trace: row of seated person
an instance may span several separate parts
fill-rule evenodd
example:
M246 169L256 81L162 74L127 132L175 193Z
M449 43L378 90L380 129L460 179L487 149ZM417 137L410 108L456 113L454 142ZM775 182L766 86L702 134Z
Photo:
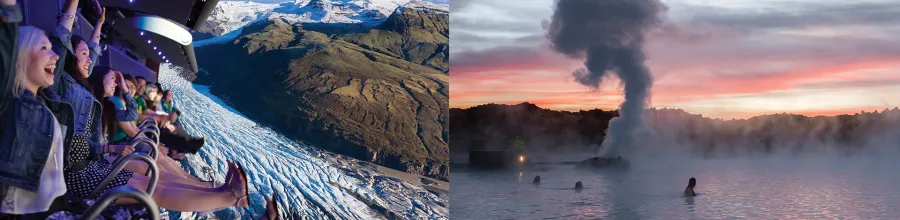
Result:
M3 17L0 21L0 69L3 73L0 79L0 201L0 216L18 219L41 219L61 215L76 215L81 218L93 219L107 209L107 218L119 218L121 213L107 208L111 203L120 208L143 204L150 209L123 208L118 210L130 210L127 215L159 219L158 207L183 212L210 211L232 207L245 207L249 205L248 179L241 164L229 161L225 181L218 187L211 181L203 181L187 173L173 157L186 153L196 153L203 144L203 140L186 135L177 125L177 112L162 114L158 110L167 103L146 91L135 99L137 80L132 81L136 88L129 88L125 74L105 66L96 66L92 63L102 52L99 46L101 30L105 19L105 9L95 0L93 4L99 16L93 35L88 41L71 33L80 0L67 0L56 29L49 35L39 28L19 25L22 18L14 0L0 0ZM269 201L265 217L270 220L277 216L277 205Z

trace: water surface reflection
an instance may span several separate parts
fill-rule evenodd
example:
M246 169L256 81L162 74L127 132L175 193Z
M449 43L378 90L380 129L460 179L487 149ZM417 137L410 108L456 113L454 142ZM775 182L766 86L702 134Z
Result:
M561 165L539 170L529 170L505 172L452 169L453 191L450 210L454 219L569 219L573 218L586 219L606 218L629 219L672 219L772 218L787 219L796 218L813 219L832 218L855 219L879 219L900 217L900 209L893 209L895 204L900 204L900 184L895 184L900 178L900 174L881 162L838 163L827 161L798 163L794 162L724 161L701 161L692 166L680 167L635 168L627 172L604 172L580 170L570 166ZM685 198L682 193L689 177L697 177L697 197ZM577 180L584 182L584 189L576 190L572 187ZM537 175L541 175L541 184L532 184L530 180Z

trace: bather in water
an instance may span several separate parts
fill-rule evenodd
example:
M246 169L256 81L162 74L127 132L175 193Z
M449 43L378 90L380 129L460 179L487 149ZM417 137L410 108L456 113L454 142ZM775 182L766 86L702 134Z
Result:
M694 192L694 188L696 185L696 179L692 177L692 178L689 179L689 183L684 192L684 196L687 197L691 197L696 196L696 193Z

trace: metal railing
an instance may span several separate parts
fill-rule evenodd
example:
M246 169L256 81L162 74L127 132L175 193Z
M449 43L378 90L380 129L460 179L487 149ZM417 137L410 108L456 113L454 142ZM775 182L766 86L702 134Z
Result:
M151 197L145 192L139 190L127 185L121 186L111 189L100 198L82 215L80 219L87 220L93 220L108 206L117 199L124 197L134 199L146 206L150 215L153 220L160 220L159 215L160 216L158 207Z
M147 144L151 148L149 154L134 153L118 158L113 162L114 168L107 176L90 194L91 198L97 197L106 187L125 167L131 160L142 160L148 164L148 175L150 175L150 181L147 187L146 191L141 191L131 186L126 185L113 188L108 191L99 198L95 202L84 214L81 219L95 219L102 211L116 200L122 197L132 198L147 207L153 220L159 220L159 209L156 203L152 200L152 195L157 185L159 177L158 167L155 160L159 157L157 150L159 139L159 129L156 125L156 120L152 118L148 118L141 122L141 131L130 143L131 147L136 147L140 144ZM154 135L156 140L154 141L147 137L149 135Z
M129 161L137 159L148 163L151 176L150 184L148 184L147 193L152 195L157 183L159 174L157 165L153 159L146 155L135 153L126 156L122 159L117 161L118 162L113 169L105 179L94 189L90 195L91 198L98 196L102 191L116 176L119 173L123 170Z

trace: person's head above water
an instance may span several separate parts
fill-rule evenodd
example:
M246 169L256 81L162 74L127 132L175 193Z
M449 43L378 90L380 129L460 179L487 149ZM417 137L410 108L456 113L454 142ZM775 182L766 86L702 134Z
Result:
M539 184L540 182L540 178L542 178L538 175L539 176L535 176L533 180L534 185L535 184Z
M692 178L689 179L689 183L688 188L694 188L696 185L696 179L692 177Z
M583 185L581 181L577 181L579 182L576 182L575 187L575 189L582 189L583 187Z

